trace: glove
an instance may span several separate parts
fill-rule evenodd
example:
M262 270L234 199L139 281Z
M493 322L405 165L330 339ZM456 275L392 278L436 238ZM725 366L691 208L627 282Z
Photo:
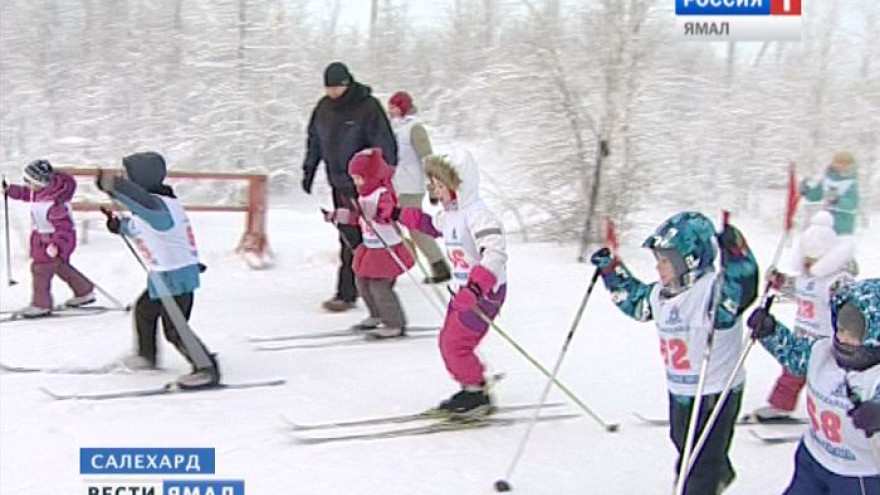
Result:
M848 415L852 418L853 424L857 428L865 431L866 436L870 438L875 433L880 431L880 404L869 402L861 402L855 407L848 411Z
M613 268L619 263L619 259L614 255L608 247L603 247L592 254L589 261L598 268L600 269L603 274L610 273Z
M747 325L751 329L750 336L753 339L761 339L773 335L776 329L776 319L768 312L763 308L757 308L752 312L747 321Z
M493 273L484 267L477 265L471 271L467 285L461 288L456 294L452 301L452 306L455 310L462 311L470 311L476 306L477 302L490 292L498 280Z
M53 258L57 257L59 251L57 245L53 244L49 244L46 248L46 253L49 257Z
M718 242L723 251L732 256L739 258L743 258L748 251L748 246L744 238L739 230L731 225L726 224L722 232L718 238Z
M121 228L121 222L119 218L112 211L106 207L102 206L99 210L107 217L106 223L106 227L108 231L114 234L120 234Z
M307 194L311 194L312 187L317 169L313 168L311 169L304 169L304 173L301 184L303 191Z

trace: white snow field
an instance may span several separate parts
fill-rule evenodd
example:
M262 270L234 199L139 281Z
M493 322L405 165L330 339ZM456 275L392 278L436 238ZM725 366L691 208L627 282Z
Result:
M525 429L524 425L394 439L313 445L295 444L281 417L307 423L415 412L430 407L457 389L443 367L434 339L392 341L360 346L259 353L246 338L345 328L365 317L364 307L337 316L321 312L320 302L332 295L336 266L337 241L333 229L321 221L314 204L270 210L269 238L278 260L273 269L250 271L233 252L244 221L238 214L192 214L204 262L209 266L196 297L192 326L218 355L226 382L282 377L288 382L282 387L197 393L106 401L56 401L41 393L39 386L62 392L99 392L160 385L187 370L184 361L161 339L161 372L142 374L77 375L0 373L0 494L20 495L85 493L90 478L79 474L80 447L215 447L218 479L244 479L248 494L346 494L419 495L490 494L495 480L503 476ZM642 425L631 412L662 418L667 414L667 398L654 326L631 321L616 309L601 284L592 295L559 377L607 422L621 422L619 433L606 433L588 417L538 425L510 482L517 494L663 494L672 490L674 450L664 428ZM548 368L555 362L593 268L575 262L576 246L522 243L510 238L509 296L498 324ZM0 362L18 366L102 366L131 352L133 341L131 314L109 313L92 316L0 324ZM143 288L145 276L120 239L108 234L97 221L73 258L74 264L118 299L132 302ZM731 452L738 476L728 495L780 494L790 478L795 444L764 446L740 427ZM485 339L480 351L493 370L507 373L494 392L500 405L535 402L547 380L494 331ZM1 309L15 309L28 303L30 281L21 220L27 218L23 205L13 205L13 274L19 285L0 287ZM655 279L652 256L637 246L670 211L655 211L643 218L621 239L623 259L645 280ZM761 405L780 369L758 345L749 357L744 412ZM750 221L733 214L732 221L743 228L764 269L773 253L782 221ZM399 292L412 325L437 325L442 319L410 277L399 279ZM862 277L880 274L880 229L862 228L858 236ZM69 297L68 289L56 280L54 290L58 303ZM790 321L793 307L780 304L775 313ZM120 480L158 480L162 476L121 476ZM761 427L763 431L796 431L797 427ZM880 214L872 214L872 225L880 225ZM555 389L550 400L566 400Z

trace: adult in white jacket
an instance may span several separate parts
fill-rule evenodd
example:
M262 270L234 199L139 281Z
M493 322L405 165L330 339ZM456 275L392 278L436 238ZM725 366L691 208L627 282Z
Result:
M428 183L422 160L433 152L428 134L421 121L415 117L416 109L409 94L400 90L389 99L388 108L392 127L397 143L397 169L392 181L401 206L407 207L421 208ZM425 283L440 283L448 281L452 277L443 253L433 238L415 229L410 232L415 247L424 254L430 264L431 274L425 279Z

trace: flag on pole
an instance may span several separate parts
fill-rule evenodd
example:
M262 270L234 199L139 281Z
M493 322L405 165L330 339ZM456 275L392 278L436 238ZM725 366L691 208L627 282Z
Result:
M789 174L788 197L785 221L785 231L788 232L792 229L794 222L794 216L796 212L800 197L796 178L795 163L791 162L789 165Z
M606 218L605 225L605 244L612 252L616 254L619 246L615 228L613 221L609 218Z

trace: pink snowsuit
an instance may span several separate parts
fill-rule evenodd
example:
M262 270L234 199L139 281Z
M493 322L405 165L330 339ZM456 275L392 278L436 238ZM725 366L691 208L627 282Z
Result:
M68 284L77 298L94 291L94 284L69 263L72 254L76 247L76 233L69 205L76 188L76 181L69 175L55 170L48 185L36 191L24 186L10 185L6 192L9 198L31 203L32 230L30 237L30 256L32 260L31 268L33 281L32 306L49 310L52 306L51 281L56 274ZM57 248L57 255L53 257L46 251L51 244Z
M450 302L439 338L439 346L445 366L454 379L463 386L478 386L484 383L484 367L474 351L488 331L489 323L498 315L506 296L506 245L501 225L478 196L479 174L471 154L463 150L457 150L450 155L450 162L462 181L456 193L457 199L438 216L439 231L430 216L418 209L406 207L401 210L400 222L411 230L417 230L433 237L444 237L447 254L452 266L453 282L462 291L469 291L468 285L477 286L481 295L472 309L463 310L456 307L455 299Z

